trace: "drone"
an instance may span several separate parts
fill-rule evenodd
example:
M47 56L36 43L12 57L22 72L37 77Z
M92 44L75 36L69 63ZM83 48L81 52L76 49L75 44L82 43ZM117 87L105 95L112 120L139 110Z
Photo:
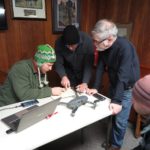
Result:
M105 98L101 96L101 98L97 99L93 102L88 101L88 97L84 95L80 96L77 94L77 92L75 92L76 94L76 97L69 101L68 103L62 102L58 103L61 104L68 106L66 107L72 110L71 115L73 117L74 117L76 112L80 106L85 105L87 103L91 104L94 106L91 108L95 109L97 105L97 102L104 100Z

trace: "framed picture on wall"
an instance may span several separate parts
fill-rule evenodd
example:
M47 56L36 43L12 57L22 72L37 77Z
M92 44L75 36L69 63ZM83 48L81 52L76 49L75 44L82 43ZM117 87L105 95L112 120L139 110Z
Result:
M6 11L5 7L4 0L1 0L0 3L0 30L4 30L8 29L7 20L6 15Z
M15 18L22 18L31 19L29 18L34 19L46 19L45 1L46 0L12 0L12 4L13 16Z
M52 21L53 33L58 33L62 32L65 27L65 26L70 25L74 25L78 28L80 28L80 6L81 0L52 0Z
M123 37L127 37L125 38L130 39L131 34L132 30L132 23L124 24L117 23L116 26L117 24L118 31L118 35Z

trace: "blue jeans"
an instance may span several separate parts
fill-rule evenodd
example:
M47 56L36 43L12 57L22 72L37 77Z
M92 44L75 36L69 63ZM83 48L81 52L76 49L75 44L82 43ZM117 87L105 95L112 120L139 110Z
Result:
M112 125L111 138L111 142L112 146L117 148L121 148L126 130L128 124L128 120L132 104L131 99L132 95L132 91L131 89L129 90L124 91L122 99L122 111L116 115L112 117Z

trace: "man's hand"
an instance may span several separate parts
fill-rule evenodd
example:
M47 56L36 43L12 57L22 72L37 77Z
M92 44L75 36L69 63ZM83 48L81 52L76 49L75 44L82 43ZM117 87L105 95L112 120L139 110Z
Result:
M112 112L114 115L119 113L122 109L122 105L117 104L113 103L110 103L109 108Z
M86 93L87 89L88 89L88 85L85 83L81 83L83 84L78 84L80 85L76 86L76 90L79 92Z
M54 96L58 96L62 94L65 90L64 88L58 87L54 87L52 88L51 89L52 95Z
M66 89L70 87L70 82L67 76L63 76L65 77L62 77L61 84L62 86L66 88Z
M96 93L97 93L99 92L95 89L89 89L89 87L86 91L87 94L92 95Z

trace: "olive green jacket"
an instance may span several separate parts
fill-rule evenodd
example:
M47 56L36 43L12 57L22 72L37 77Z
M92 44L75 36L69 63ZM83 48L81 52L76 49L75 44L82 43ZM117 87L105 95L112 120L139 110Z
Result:
M42 87L44 88L39 88L39 83L37 69L34 64L32 59L28 59L30 60L24 60L20 61L13 66L8 74L8 76L4 84L0 89L0 106L8 105L9 104L18 102L26 100L34 99L38 99L47 97L51 96L51 88L47 86Z

